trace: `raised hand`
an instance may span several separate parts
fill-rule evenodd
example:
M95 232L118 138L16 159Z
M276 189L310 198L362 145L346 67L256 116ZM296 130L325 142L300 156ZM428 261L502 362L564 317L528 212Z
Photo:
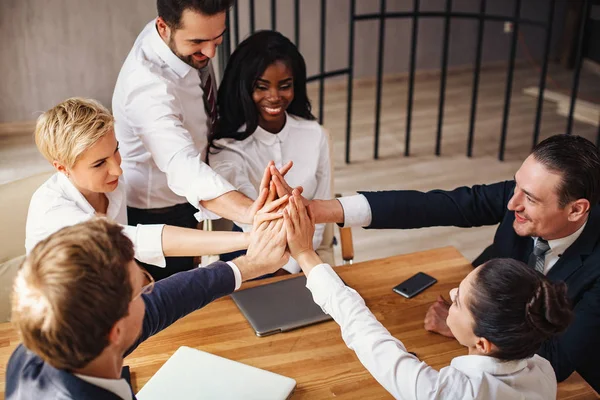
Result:
M272 165L270 168L271 176L276 188L278 196L281 197L286 194L291 196L294 189L285 181L284 176L289 170L293 164L291 160L280 171ZM303 197L300 198L305 206L309 204L309 201ZM303 187L299 186L295 188L300 195L303 191Z
M284 211L284 216L285 226L287 233L287 241L292 257L297 258L301 253L314 250L312 241L313 239L315 227L312 215L303 204L299 191L294 188L293 195Z
M284 177L294 164L291 160L278 171L273 161L270 161L264 171L258 190L259 194L257 198L248 209L245 220L248 221L253 221L255 215L264 207L274 201L279 197L280 198L287 194L291 197L291 188L288 194L280 189L278 189L273 179L272 171L275 171L283 180L283 175Z

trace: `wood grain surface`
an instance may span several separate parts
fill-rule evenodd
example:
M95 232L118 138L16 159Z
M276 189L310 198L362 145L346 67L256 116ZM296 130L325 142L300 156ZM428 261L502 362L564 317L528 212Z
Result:
M188 346L293 378L298 382L292 399L325 399L329 398L352 399L385 399L391 397L369 374L354 354L342 341L338 325L331 321L292 331L261 338L257 336L229 296L214 302L206 307L189 315L143 343L124 363L131 367L134 389L136 393L180 346ZM358 291L381 323L424 361L437 369L447 366L454 357L466 354L466 349L453 340L423 330L423 318L428 307L440 293L445 295L462 280L471 269L470 263L453 246L433 250L392 257L335 268L346 283ZM391 288L420 270L438 278L438 283L412 299L406 299L392 292ZM5 367L12 352L19 342L18 336L10 324L1 324L0 329L0 391L4 396L5 384ZM598 397L577 374L559 386L559 399L597 399ZM244 284L243 289L287 278L282 277Z

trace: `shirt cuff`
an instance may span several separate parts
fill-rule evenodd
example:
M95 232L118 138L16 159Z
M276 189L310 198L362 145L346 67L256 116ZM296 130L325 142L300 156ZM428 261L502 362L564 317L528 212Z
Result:
M242 282L242 278L241 273L238 267L231 261L227 261L227 264L230 266L233 271L235 278L235 289L233 290L238 290L241 286Z
M291 257L290 257L288 261L282 268L287 271L291 274L293 274L297 273L301 271L301 267L299 265L296 260Z
M200 222L206 220L214 220L221 219L222 217L201 206L199 204L194 206L197 207L199 211L194 214L195 219Z
M164 268L167 266L162 247L162 234L165 224L152 224L144 225L140 224L135 227L131 226L124 226L123 232L134 243L134 255L137 260L142 262Z
M370 225L372 220L371 208L369 203L365 196L361 194L351 196L336 198L341 203L344 213L344 227L351 227L353 226L366 227Z
M311 292L313 296L313 300L322 308L324 307L328 298L330 293L334 292L338 287L345 287L345 285L341 279L330 265L324 263L313 267L308 276L306 286ZM328 313L324 308L324 312Z

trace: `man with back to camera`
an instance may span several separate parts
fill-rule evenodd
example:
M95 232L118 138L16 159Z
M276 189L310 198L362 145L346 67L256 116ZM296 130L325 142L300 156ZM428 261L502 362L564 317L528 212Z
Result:
M115 122L115 130L122 158L122 166L127 183L128 220L130 224L167 224L195 229L199 220L221 216L231 220L251 224L258 205L237 190L203 162L208 133L216 119L216 83L211 61L224 38L226 14L234 0L157 0L157 18L149 22L139 35L121 69L114 91L112 105ZM145 265L154 277L159 279L179 271L194 268L193 257L167 258L167 269Z
M17 275L13 290L12 318L23 343L13 352L6 369L6 398L10 400L51 398L70 399L135 399L132 389L122 376L123 359L145 340L164 329L182 317L238 289L243 281L274 272L287 262L286 237L283 221L280 214L271 222L262 222L258 216L247 255L227 263L219 261L205 267L179 273L156 283L133 259L133 246L120 227L103 219L95 219L61 229L36 245Z
M553 281L566 281L575 316L574 321L564 333L545 342L538 353L550 361L560 383L576 371L598 392L600 392L600 368L596 365L600 355L600 192L600 155L597 147L589 141L579 136L555 135L538 144L516 173L514 180L485 185L458 188L452 191L434 190L425 193L407 190L398 191L362 192L357 195L331 200L315 200L309 203L317 223L334 222L350 226L360 226L372 229L407 229L437 226L473 227L499 224L493 243L472 264L477 266L492 258L512 258L525 262ZM449 306L441 298L430 307L425 319L425 329L451 337L446 321ZM292 193L282 176L272 169L279 194Z

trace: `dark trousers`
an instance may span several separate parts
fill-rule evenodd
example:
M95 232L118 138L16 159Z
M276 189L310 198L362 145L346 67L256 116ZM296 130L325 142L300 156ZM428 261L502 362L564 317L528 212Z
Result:
M128 224L134 226L138 224L163 224L196 229L199 221L193 216L198 210L187 202L170 207L157 209L140 209L127 206ZM172 275L178 272L190 270L196 266L194 263L194 257L166 257L166 268L162 268L152 265L141 263L153 277L157 281Z

